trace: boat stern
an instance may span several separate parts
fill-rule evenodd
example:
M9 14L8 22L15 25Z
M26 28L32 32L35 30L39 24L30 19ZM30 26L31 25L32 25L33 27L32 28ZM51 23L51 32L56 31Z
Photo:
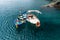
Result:
M41 23L40 25L40 22L37 22L36 25L36 27L40 27Z

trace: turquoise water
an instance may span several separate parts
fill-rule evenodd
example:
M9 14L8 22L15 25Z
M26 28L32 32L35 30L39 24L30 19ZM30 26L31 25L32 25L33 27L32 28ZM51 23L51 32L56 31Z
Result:
M46 8L41 7L41 6L49 3L49 1L43 0L3 0L5 1L1 0L0 1L0 40L60 40L60 10L55 8L50 8L46 7ZM41 11L43 13L41 15L36 13L34 13L39 19L41 22L41 27L40 28L36 28L36 26L31 24L27 22L28 23L24 24L18 29L15 28L14 21L17 17L19 13L20 10L23 12L31 9L36 9Z

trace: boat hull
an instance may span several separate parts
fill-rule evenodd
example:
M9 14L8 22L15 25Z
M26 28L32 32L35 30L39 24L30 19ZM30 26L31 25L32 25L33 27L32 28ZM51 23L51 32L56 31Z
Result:
M36 16L32 14L33 16L33 18L29 17L31 14L28 14L28 16L27 21L31 23L36 25L36 27L40 27L40 21Z
M15 24L16 25L16 29L17 28L26 23L25 19L24 21L17 20Z

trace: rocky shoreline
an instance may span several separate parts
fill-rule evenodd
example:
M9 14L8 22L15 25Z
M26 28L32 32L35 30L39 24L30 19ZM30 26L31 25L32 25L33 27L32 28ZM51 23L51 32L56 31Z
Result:
M56 2L52 2L46 5L43 5L43 7L51 7L60 8L60 2L58 1L54 1Z
M56 2L53 2L51 3L43 6L46 7L53 7Z

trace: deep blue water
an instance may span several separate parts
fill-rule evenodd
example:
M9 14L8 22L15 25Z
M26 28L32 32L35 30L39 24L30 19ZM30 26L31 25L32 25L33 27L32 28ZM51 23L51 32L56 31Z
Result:
M49 3L49 1L43 0L0 0L0 40L60 40L60 10L59 9L46 7L44 8L40 6L42 6ZM19 11L25 12L23 11L31 10L29 9L34 9L39 10L43 13L41 15L36 13L33 13L40 19L41 23L41 27L40 28L36 28L36 26L31 24L27 22L27 23L22 25L21 28L17 29L15 28L14 21L17 17L19 15Z

